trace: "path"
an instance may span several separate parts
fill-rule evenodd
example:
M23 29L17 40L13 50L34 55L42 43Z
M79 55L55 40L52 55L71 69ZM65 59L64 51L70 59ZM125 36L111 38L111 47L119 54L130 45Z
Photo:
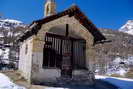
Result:
M16 71L7 71L5 72L5 71L1 73L3 73L9 77L10 79L14 81L14 83L18 84L18 85L26 87L28 89L119 89L117 87L107 82L100 80L96 80L96 84L93 86L89 86L84 84L76 85L64 84L66 85L56 85L52 87L43 86L35 85L31 85L26 82L26 80L24 80L24 78L20 76L20 74Z

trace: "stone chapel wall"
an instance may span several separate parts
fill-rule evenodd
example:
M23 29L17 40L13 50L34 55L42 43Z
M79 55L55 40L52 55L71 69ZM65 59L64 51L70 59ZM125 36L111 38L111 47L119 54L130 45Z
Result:
M42 26L38 33L34 38L33 43L33 60L32 64L33 62L32 71L32 80L37 80L41 82L41 78L43 82L43 79L47 79L47 76L50 76L51 80L61 76L60 74L60 70L58 69L54 69L54 72L53 69L49 70L51 69L46 69L42 68L43 58L43 48L45 43L44 42L45 33L48 32L53 32L52 29L57 29L56 31L55 33L62 34L64 34L65 30L65 25L68 24L70 25L70 30L69 35L73 37L74 35L78 37L78 36L86 40L86 66L89 70L93 70L93 64L94 63L90 64L90 60L95 60L95 51L93 46L94 38L88 30L83 26L73 17L63 16L65 17L62 17L53 21L47 23L43 25ZM58 29L56 27L60 26L58 27L61 28L63 29ZM46 71L49 71L49 74L46 73ZM54 73L56 75L51 75Z
M33 42L32 43L33 39L31 36L30 38L29 38L22 43L20 47L20 54L19 59L20 57L19 62L19 71L21 72L22 76L24 76L29 82L30 80L31 74L32 60L32 56Z

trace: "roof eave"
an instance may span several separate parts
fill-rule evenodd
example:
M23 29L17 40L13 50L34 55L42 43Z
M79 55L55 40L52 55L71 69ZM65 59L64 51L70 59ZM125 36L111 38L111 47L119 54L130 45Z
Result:
M43 24L47 23L54 20L66 15L67 15L71 16L69 17L74 16L80 23L81 24L88 29L88 30L94 37L94 42L100 41L102 40L106 40L106 39L100 32L96 27L87 17L87 16L84 15L78 7L78 6L75 5L70 8L64 11L51 16L49 16L40 20L33 21L29 28L31 29L27 32L20 38L21 40L22 41L28 38L28 37L34 35L32 34L37 34L38 31L42 25ZM37 24L34 26L32 25Z

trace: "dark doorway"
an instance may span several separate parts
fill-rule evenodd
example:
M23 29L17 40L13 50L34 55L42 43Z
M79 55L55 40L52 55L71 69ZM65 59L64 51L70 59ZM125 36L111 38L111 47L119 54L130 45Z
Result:
M45 40L44 50L44 54L43 67L48 68L59 68L61 69L61 73L62 77L72 77L72 70L75 68L80 68L77 66L82 65L80 66L84 66L86 65L82 63L85 63L85 59L84 54L85 54L84 50L85 52L83 45L78 45L77 47L78 41L81 44L82 39L77 39L70 37L68 37L60 35L48 33L46 33ZM74 52L76 51L81 51L79 52ZM77 50L78 49L80 50ZM80 64L81 63L83 64Z

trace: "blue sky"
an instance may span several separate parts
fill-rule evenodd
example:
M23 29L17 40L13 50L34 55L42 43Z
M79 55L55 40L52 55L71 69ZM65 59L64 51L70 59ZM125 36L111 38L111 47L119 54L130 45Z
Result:
M133 0L56 0L57 6L57 11L59 12L70 7L73 3L77 4L85 14L97 27L102 28L118 29L119 28L124 24L125 24L127 20L132 19L133 19ZM4 18L8 18L15 19L22 21L27 24L30 24L33 20L37 20L43 18L44 8L44 1L46 0L0 0L0 14L2 14Z

